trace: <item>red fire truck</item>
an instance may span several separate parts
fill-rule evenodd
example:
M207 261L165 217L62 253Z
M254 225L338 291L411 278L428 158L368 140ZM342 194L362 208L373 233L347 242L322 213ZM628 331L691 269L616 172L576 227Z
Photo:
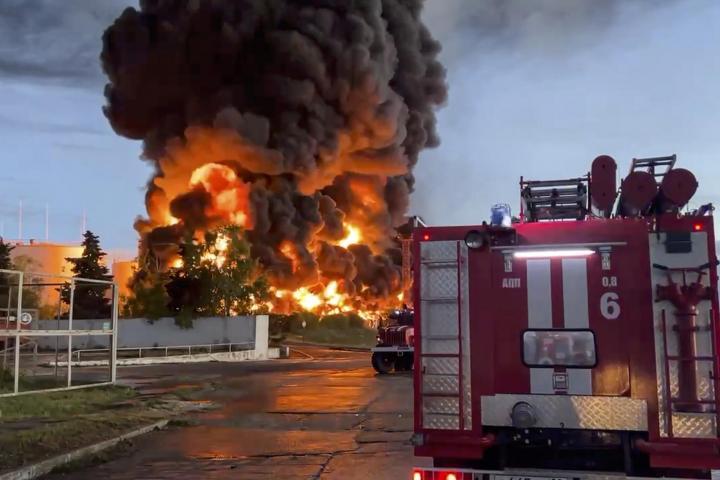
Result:
M718 325L717 264L711 204L692 211L681 211L696 191L697 183L691 172L675 167L676 156L634 160L618 192L616 188L616 164L605 155L594 160L591 173L583 177L553 181L521 181L521 218L467 227L426 227L414 232L415 369L414 442L416 456L432 457L434 468L416 468L412 480L479 480L608 478L629 476L710 478L713 469L720 469L720 438L718 434Z
M402 310L393 310L377 329L377 345L372 350L371 361L374 369L381 374L386 374L392 371L407 371L412 370L413 364L414 342L413 311L404 306Z

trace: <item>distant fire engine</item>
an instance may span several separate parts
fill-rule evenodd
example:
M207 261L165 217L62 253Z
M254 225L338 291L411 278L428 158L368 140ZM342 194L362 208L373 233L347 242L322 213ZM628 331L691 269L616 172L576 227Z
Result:
M597 157L588 176L558 181L521 181L521 217L512 220L507 207L494 208L491 224L465 227L430 227L415 229L413 241L415 322L415 455L433 458L434 468L417 468L412 474L413 480L567 479L634 476L710 478L712 470L720 468L720 438L718 434L718 324L717 263L711 204L692 211L680 212L697 190L697 181L690 171L676 167L674 156L633 160L630 171L616 191L616 163L610 156Z
M378 326L377 345L372 350L371 362L374 368L378 373L385 374L394 371L412 371L414 346L413 311L405 307L401 310L396 310L390 313L382 324Z

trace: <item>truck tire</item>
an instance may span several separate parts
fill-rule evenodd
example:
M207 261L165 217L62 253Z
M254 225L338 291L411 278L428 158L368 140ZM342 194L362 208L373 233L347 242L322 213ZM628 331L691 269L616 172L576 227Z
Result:
M400 371L411 371L413 368L413 353L405 353L401 356L397 356L395 362L395 370L399 372Z
M371 360L373 368L380 374L386 374L390 373L393 369L395 365L396 354L392 353L384 352L374 352L372 356Z

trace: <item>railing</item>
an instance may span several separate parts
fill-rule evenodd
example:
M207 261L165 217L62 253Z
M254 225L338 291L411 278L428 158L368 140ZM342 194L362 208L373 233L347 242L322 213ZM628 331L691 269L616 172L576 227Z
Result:
M127 347L117 348L117 357L129 358L127 355L121 355L125 352L137 352L137 358L143 358L143 352L145 352L145 357L148 357L147 352L164 352L164 355L150 355L150 357L155 357L183 355L192 355L194 350L196 354L200 350L205 350L201 353L215 353L251 350L254 348L254 342L245 342L241 343L232 343L189 345L163 346L153 347ZM73 352L76 361L80 361L83 354L87 356L91 354L109 353L109 349L80 349ZM170 351L180 352L170 355Z
M34 355L32 356L37 357L38 353L38 344L35 342L27 342L20 345L21 356ZM0 350L0 355L4 355L6 353L14 352L15 346L13 345ZM22 351L28 347L27 350L32 350L28 353L22 353Z
M119 289L112 280L100 280L32 272L27 278L23 271L0 269L8 289L8 303L5 310L7 313L4 325L0 327L0 338L4 339L3 349L9 349L8 338L18 347L13 349L12 390L7 393L0 393L0 397L13 396L34 393L110 385L116 383L116 357ZM108 359L109 371L109 378L105 381L94 383L77 385L73 385L72 362L67 362L65 387L33 389L20 391L21 363L21 353L23 337L34 341L34 337L55 337L59 340L65 337L67 344L67 358L71 358L73 350L72 346L74 337L101 336L109 339ZM67 328L45 329L23 328L23 292L29 287L51 287L56 287L57 292L69 291L67 318ZM110 295L109 313L99 320L105 321L102 329L83 329L73 328L76 293L90 287L103 289L103 295ZM10 314L14 311L17 320L11 325Z

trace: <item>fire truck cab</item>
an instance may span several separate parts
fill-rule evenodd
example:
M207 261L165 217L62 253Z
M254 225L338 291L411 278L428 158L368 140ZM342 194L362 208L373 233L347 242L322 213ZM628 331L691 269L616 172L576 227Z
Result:
M718 325L717 262L711 205L683 214L680 210L696 191L697 183L689 171L674 168L675 156L635 160L618 196L615 187L615 161L604 155L594 161L591 174L576 179L533 182L521 180L522 212L518 221L461 227L425 227L414 233L415 366L414 427L415 455L432 458L434 468L417 468L412 474L413 480L477 480L608 478L632 476L710 478L712 470L720 469L720 437L718 433Z
M374 369L381 374L386 374L392 371L408 371L413 369L414 338L414 313L404 305L402 309L394 310L389 313L384 321L377 328L377 345L371 349L372 353L371 361Z

